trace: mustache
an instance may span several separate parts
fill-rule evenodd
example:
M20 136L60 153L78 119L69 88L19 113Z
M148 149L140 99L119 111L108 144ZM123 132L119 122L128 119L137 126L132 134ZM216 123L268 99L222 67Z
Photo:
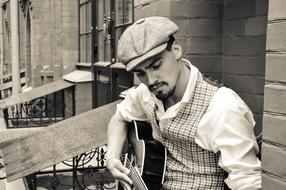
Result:
M148 89L151 91L155 89L160 86L164 85L168 85L168 83L164 81L160 81L156 82L150 85L148 85Z

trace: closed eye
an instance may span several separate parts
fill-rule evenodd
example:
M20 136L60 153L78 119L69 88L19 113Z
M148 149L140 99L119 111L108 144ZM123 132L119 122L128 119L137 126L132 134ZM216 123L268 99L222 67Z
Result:
M156 69L160 67L162 63L161 59L160 61L158 61L154 64L152 66L153 69Z
M150 63L150 64L145 67L146 69L153 68L158 68L159 66L160 64L161 66L162 58L161 57L157 57L157 58Z
M139 77L141 77L145 75L145 72L141 71L139 72L134 72L136 76L137 75Z

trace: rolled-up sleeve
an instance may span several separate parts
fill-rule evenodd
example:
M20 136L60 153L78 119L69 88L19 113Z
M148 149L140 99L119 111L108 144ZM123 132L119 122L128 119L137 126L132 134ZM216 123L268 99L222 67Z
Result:
M139 85L136 89L131 90L127 95L125 99L117 105L116 115L121 119L126 121L131 122L132 120L136 120L143 121L147 120L147 117L144 110L142 106L142 96L144 96L144 87L143 87Z
M212 142L213 148L215 152L220 152L219 166L229 173L228 177L225 181L228 186L232 189L237 190L244 190L261 189L261 163L256 155L259 150L253 131L253 127L255 123L252 116L252 113L243 107L230 107L217 115L216 122L217 129L213 136Z

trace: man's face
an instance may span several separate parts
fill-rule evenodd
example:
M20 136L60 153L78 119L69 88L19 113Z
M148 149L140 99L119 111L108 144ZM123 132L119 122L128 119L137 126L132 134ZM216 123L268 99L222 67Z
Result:
M179 66L173 52L165 50L161 53L145 61L137 66L132 70L136 75L140 81L146 85L149 89L157 98L161 100L165 100L172 96L175 91L177 82L179 78L180 73Z

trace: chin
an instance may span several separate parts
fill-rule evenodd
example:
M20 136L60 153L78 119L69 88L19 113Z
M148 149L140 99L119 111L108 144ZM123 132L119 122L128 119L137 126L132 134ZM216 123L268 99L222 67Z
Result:
M157 90L151 92L157 97L157 98L161 100L165 100L172 96L173 95L175 91L175 87L171 89L163 89L156 91Z
M161 100L165 100L169 98L171 96L172 96L173 93L167 92L163 93L165 92L160 91L156 93L154 93L157 98Z
M167 96L159 94L160 95L156 94L155 96L160 100L164 100L168 98Z

